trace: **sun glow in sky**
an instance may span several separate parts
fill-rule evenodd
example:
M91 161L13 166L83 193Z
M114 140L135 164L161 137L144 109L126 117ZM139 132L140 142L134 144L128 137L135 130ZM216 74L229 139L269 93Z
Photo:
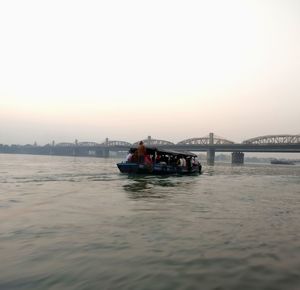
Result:
M204 136L211 132L236 141L267 134L300 134L300 0L282 0L144 1L11 1L0 1L0 143L34 143L45 144L53 141L102 141L107 138L134 142L147 136L176 142L187 138Z

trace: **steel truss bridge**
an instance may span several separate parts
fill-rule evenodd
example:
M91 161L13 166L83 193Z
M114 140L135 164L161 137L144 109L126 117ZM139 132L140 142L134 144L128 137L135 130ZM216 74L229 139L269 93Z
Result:
M269 135L261 136L245 140L241 143L237 143L222 137L210 133L209 135L202 137L189 138L176 143L166 140L154 139L150 136L142 141L148 146L157 146L162 149L179 150L198 152L207 152L207 160L210 165L214 163L215 152L232 152L232 163L243 163L245 152L253 152L300 153L300 134L296 135ZM55 144L54 141L50 144L43 146L24 145L19 148L14 148L15 152L9 152L13 153L44 154L52 155L87 156L108 157L110 151L127 151L131 146L136 146L140 142L131 143L124 141L111 140L107 139L103 143L92 142L79 142L76 139L74 143L68 142ZM5 152L1 145L0 152Z
M245 140L240 143L235 143L235 142L211 133L209 135L202 137L189 138L176 143L170 141L158 139L154 139L149 136L145 139L142 140L146 146L158 146L159 148L166 149L199 152L207 152L207 161L210 165L214 163L215 156L215 152L232 152L232 163L244 163L244 152L252 152L295 153L300 153L300 135L271 135L261 136ZM72 144L73 147L78 153L74 155L81 155L85 152L89 152L88 155L105 156L109 156L109 151L127 151L130 147L138 145L139 141L131 144L131 143L123 141L112 141L106 138L105 142L101 143L89 142L76 142ZM62 145L58 143L55 147L57 148Z

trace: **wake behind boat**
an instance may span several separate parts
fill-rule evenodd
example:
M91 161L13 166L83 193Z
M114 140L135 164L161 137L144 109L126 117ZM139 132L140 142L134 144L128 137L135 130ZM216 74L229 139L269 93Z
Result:
M202 166L201 165L197 158L197 155L189 152L180 152L160 149L156 147L146 147L144 156L141 159L138 155L138 148L131 148L127 157L127 160L123 162L117 164L117 165L121 173L146 174L154 174L161 175L176 174L185 175L183 174L201 173Z

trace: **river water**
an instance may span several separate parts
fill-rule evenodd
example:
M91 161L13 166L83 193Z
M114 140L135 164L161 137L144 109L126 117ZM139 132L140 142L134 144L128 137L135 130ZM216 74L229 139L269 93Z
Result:
M0 162L0 289L152 289L281 289L300 289L300 166L246 164L242 166L233 166L229 164L218 164L213 167L205 166L203 175L162 177L152 176L129 177L119 173L116 165L117 159L81 158L49 156L7 155L1 154Z

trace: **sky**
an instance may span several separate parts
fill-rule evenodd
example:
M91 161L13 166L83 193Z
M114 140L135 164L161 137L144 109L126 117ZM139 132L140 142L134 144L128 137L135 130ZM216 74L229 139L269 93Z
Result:
M141 1L80 1L72 0L30 1L0 0L0 144L46 144L52 141L61 142L88 141L103 142L105 138L134 142L150 135L154 138L176 142L189 138L206 136L210 132L236 142L258 136L274 134L300 134L300 0L255 0Z

